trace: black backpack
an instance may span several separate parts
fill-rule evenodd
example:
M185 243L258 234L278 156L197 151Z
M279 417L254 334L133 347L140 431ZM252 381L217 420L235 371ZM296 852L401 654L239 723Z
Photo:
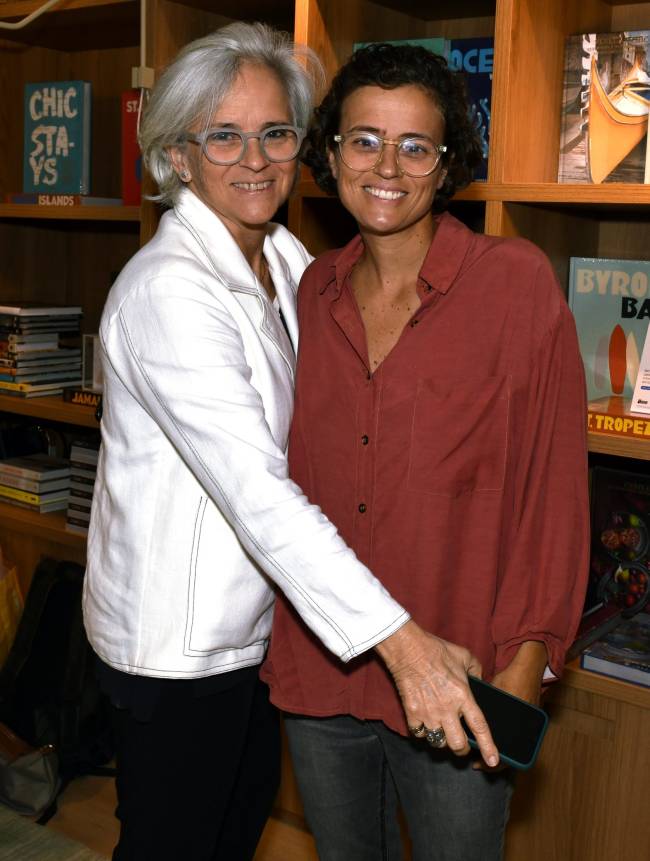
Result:
M81 601L84 568L73 562L42 558L36 569L25 602L25 606L11 650L0 672L0 719L19 737L34 747L53 745L58 755L61 789L74 777L85 774L113 774L114 770L103 767L114 755L109 705L97 682L94 671L95 659L83 626Z

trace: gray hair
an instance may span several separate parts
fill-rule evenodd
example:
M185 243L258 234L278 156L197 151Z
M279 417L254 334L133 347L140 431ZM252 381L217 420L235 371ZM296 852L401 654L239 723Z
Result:
M145 165L158 185L159 194L150 198L172 207L183 185L173 168L167 147L179 144L185 132L195 124L202 124L206 129L214 112L226 95L244 62L250 62L266 66L275 73L286 89L295 125L304 128L308 126L315 93L316 81L320 84L324 78L321 63L310 48L295 45L288 34L261 23L235 22L186 45L166 69L153 89L141 121L139 139ZM303 59L309 71L300 63Z

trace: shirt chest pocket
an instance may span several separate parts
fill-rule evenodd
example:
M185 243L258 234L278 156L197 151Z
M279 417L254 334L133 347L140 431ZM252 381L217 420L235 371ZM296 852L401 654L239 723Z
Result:
M409 489L447 497L470 493L499 491L503 488L508 437L508 419L510 378L488 377L483 379L441 380L420 380L417 387L411 435L408 480Z

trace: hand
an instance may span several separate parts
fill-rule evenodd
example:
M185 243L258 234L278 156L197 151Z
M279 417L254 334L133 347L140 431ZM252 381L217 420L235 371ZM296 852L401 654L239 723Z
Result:
M504 691L538 706L541 696L541 687L543 675L547 664L547 653L544 643L536 641L525 641L520 647L512 662L503 670L495 675L492 684ZM483 762L478 761L473 764L474 769L487 771L500 770L506 766L499 766L495 769L486 767Z
M467 649L426 633L411 620L394 634L376 646L376 650L385 662L392 675L401 698L408 725L414 727L423 724L430 729L443 728L449 748L457 755L465 755L470 751L467 738L460 722L461 715L474 734L483 758L490 766L498 765L498 753L487 724L470 691L467 679L468 672L480 677L482 667Z

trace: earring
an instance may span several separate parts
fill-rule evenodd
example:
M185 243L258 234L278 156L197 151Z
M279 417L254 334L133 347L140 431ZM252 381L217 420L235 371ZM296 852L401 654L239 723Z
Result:
M185 182L189 182L191 179L191 175L189 171L184 169L180 173L180 179Z

